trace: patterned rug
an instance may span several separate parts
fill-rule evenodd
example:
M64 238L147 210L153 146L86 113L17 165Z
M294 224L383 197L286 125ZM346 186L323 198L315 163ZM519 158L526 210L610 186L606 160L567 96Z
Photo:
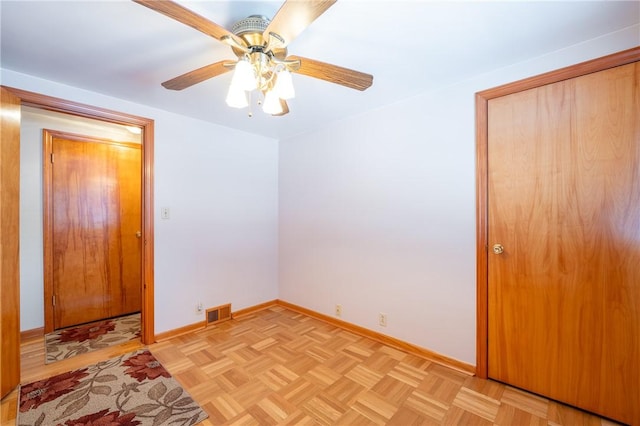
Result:
M18 404L17 425L47 426L52 425L125 425L130 426L143 425L193 425L209 417L148 350L139 350L80 369L21 386Z
M140 313L81 325L59 330L45 335L45 364L69 358L73 356L115 345L140 337Z

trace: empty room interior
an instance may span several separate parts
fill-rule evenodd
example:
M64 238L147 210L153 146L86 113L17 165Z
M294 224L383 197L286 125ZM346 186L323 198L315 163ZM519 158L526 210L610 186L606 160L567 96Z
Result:
M0 70L2 101L0 168L1 308L2 425L32 424L28 412L47 402L20 391L55 376L137 351L148 351L200 412L183 424L459 424L640 425L640 42L640 1L387 1L383 0L173 1L0 1ZM53 353L47 335L87 329L90 348ZM109 340L98 325L124 318L139 328L124 341ZM117 414L132 421L145 409L124 410L118 401ZM79 405L55 421L82 418Z

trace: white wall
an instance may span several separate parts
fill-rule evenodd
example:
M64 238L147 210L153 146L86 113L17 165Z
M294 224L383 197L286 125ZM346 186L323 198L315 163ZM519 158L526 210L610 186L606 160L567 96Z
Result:
M233 311L277 299L278 217L277 171L278 151L277 141L231 130L199 121L182 118L180 127L156 121L156 143L160 135L167 140L160 153L156 147L156 207L170 207L171 220L156 219L155 269L156 291L163 291L163 298L156 297L156 331L175 329L178 325L204 319L202 314L195 315L196 302L202 301L205 307L213 307L231 301ZM182 319L181 324L175 322L174 313ZM185 311L192 315L183 317Z
M280 299L332 316L336 305L341 303L343 320L389 335L470 364L475 364L475 287L475 92L639 45L640 28L636 26L574 47L490 73L436 92L428 93L333 124L318 132L298 136L280 142ZM378 326L379 312L387 314L388 327Z
M231 301L234 311L277 298L278 218L277 184L278 178L278 145L276 140L245 133L178 115L2 69L2 84L30 91L154 119L155 123L154 193L155 201L155 332L159 333L203 320L204 314L196 314L196 304L201 301L207 308ZM29 274L29 268L42 262L32 245L28 252L22 252L21 267L21 330L28 330L42 326L42 282ZM21 183L41 180L40 164L32 161L23 163ZM21 211L21 227L42 225L36 214ZM171 219L162 221L159 215L159 206L171 208ZM24 198L33 200L26 192L31 188L20 188ZM28 140L23 142L31 144L39 141Z

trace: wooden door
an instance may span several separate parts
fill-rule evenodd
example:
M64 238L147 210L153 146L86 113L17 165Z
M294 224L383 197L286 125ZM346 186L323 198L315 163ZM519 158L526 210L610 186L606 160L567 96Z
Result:
M626 423L640 424L640 64L633 63L492 99L488 103L488 374L492 378ZM494 244L503 245L502 254L492 254Z
M45 130L45 210L50 214L45 232L51 239L45 245L50 255L51 290L55 329L140 311L141 301L141 145L119 143L66 133Z
M20 144L20 99L12 95L6 88L1 88L0 119L0 280L0 357L0 399L6 395L18 385L20 378L20 319L19 312L20 300L19 295L20 285L19 262L19 210L20 166L19 158Z

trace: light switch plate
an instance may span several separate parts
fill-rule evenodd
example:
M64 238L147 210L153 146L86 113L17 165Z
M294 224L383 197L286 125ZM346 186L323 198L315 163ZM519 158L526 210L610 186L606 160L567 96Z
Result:
M166 220L170 219L170 208L168 207L162 207L161 210L161 219L165 219Z

